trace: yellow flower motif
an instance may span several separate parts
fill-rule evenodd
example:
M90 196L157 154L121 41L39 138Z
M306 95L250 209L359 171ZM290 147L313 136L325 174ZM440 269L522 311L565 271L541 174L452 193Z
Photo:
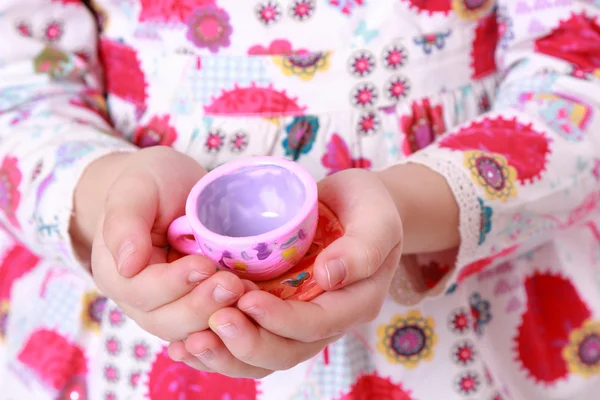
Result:
M481 151L466 151L464 157L464 163L470 169L472 178L481 186L484 188L487 197L492 200L499 200L503 202L516 195L517 191L515 184L517 177L517 173L516 169L508 164L506 158L502 155L483 152Z
M286 76L297 76L301 79L307 81L313 79L317 72L324 72L330 67L330 52L315 52L313 53L306 53L290 55L282 55L272 56L272 59L275 65L277 65Z
M562 354L567 364L567 368L571 373L581 375L585 377L589 377L595 375L600 375L600 321L595 321L587 320L581 328L573 330L570 334L569 339L569 344L563 348Z
M271 123L277 126L281 126L280 120L280 116L270 117L266 116L268 117L262 117L262 119L269 123Z
M94 291L85 294L82 299L82 305L81 318L83 326L87 329L96 332L100 331L101 318L106 302L106 298Z
M390 324L386 324L380 325L377 332L379 337L377 349L386 356L388 362L396 364L401 364L408 369L413 369L422 361L428 361L432 359L434 354L434 348L437 343L437 336L434 331L435 323L431 317L424 318L418 310L412 310L406 316L402 315L398 315L393 318Z
M248 266L247 264L242 262L237 261L235 262L234 263L234 270L241 272L247 272Z
M297 249L295 246L285 250L281 253L283 259L289 262L293 261L297 259L299 254Z
M452 7L455 12L461 19L465 20L469 20L473 21L478 19L491 10L495 2L491 0L452 0Z
M4 342L5 336L5 332L7 321L10 304L8 300L3 300L1 301L0 302L0 342Z

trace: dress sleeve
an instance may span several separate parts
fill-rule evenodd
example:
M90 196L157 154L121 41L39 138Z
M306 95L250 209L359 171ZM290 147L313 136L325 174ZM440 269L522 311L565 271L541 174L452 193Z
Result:
M79 268L81 264L74 253L69 236L69 225L73 208L73 192L81 174L92 161L111 152L134 150L133 146L115 133L110 123L104 100L101 81L101 67L97 54L98 35L94 15L79 1L33 0L1 0L0 5L0 110L0 221L3 228L34 251L71 267Z
M461 244L458 250L455 273L447 282L451 284L481 270L496 260L525 253L550 240L560 231L585 222L599 208L600 196L600 24L600 2L591 0L565 1L526 13L526 2L499 0L497 18L499 37L496 59L502 78L493 107L490 112L453 130L428 147L410 157L407 161L423 164L442 174L447 180L459 204Z

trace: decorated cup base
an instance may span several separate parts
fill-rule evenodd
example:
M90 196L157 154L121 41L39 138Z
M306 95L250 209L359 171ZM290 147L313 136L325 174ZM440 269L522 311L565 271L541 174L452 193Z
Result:
M316 282L313 275L314 265L316 258L320 252L333 242L342 236L344 232L343 227L333 212L324 204L319 202L318 212L319 218L314 239L312 244L307 253L300 262L291 269L282 275L268 281L256 282L260 289L286 300L291 300L310 301L324 292Z

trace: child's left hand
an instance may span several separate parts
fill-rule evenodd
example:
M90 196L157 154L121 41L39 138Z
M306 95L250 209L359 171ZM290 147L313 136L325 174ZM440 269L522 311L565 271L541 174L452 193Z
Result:
M362 170L347 170L328 177L319 183L319 198L337 215L345 229L345 235L336 241L320 254L316 260L315 279L326 292L310 302L284 301L264 291L253 290L240 297L237 308L230 307L221 309L211 316L209 323L211 329L191 334L185 341L171 343L169 350L171 357L198 369L218 372L228 376L259 378L278 370L288 369L312 357L353 327L371 321L378 315L399 262L402 249L402 224L395 204L387 190L375 173Z

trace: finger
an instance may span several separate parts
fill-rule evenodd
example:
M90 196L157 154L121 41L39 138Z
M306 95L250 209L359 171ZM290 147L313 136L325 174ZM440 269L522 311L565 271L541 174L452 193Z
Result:
M244 293L251 291L258 290L260 290L256 283L253 282L245 279L242 279L242 282L244 286Z
M191 354L185 349L185 345L183 341L176 341L168 345L167 351L169 356L173 361L178 362L182 362L194 369L207 372L213 372L209 367L204 364L196 357Z
M167 253L167 262L172 262L185 256L185 254L181 253L176 250L170 247Z
M254 324L239 310L235 308L224 308L215 313L209 320L211 329L217 334L234 358L252 366L269 370L287 370L316 355L328 344L337 339L337 337L310 343L303 343L278 336ZM228 358L220 359L215 358L206 364L219 372L228 368Z
M141 312L134 309L123 307L124 311L144 329L169 342L185 339L191 333L208 329L208 320L210 316L221 308L234 305L244 292L244 285L240 278L232 273L225 271L219 271L199 284L189 293L182 298L148 313Z
M149 263L153 245L151 233L157 214L159 194L154 178L147 174L124 174L114 182L113 186L109 189L103 226L103 237L107 247L113 257L119 273L125 277L132 277Z
M324 293L310 302L294 301L285 301L265 292L250 292L241 297L237 305L239 309L254 319L260 326L276 335L290 339L308 343L330 338L338 335L358 325L372 321L378 314L389 289L390 282L396 269L391 263L385 263L372 277L334 291Z
M315 279L323 289L330 290L342 287L371 276L379 267L391 252L395 252L399 260L401 251L402 235L401 221L395 206L385 187L369 171L351 170L337 173L319 183L319 197L336 215L344 227L345 234L326 248L317 258L315 264ZM372 189L364 190L366 181ZM370 218L371 215L376 215L376 218ZM364 178L357 175L365 174Z
M211 330L192 333L185 341L185 350L202 365L211 370L227 376L238 378L247 378L260 379L272 373L273 371L258 367L252 366L234 357L224 344L222 340Z
M159 263L148 266L132 278L124 278L117 273L112 255L99 239L94 244L92 251L92 263L94 278L100 290L121 306L128 306L143 312L149 312L172 302L187 294L202 281L215 274L216 268L213 262L204 257L195 255L183 257L172 263L165 263L165 250L154 248L152 259Z

